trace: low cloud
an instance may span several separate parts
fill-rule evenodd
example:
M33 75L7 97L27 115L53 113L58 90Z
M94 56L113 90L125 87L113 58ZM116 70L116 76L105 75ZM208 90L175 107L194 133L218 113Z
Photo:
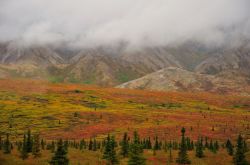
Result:
M0 0L0 42L13 41L19 41L26 45L35 44L46 44L65 43L71 46L80 47L90 47L102 45L116 44L122 41L126 42L134 46L157 46L177 44L190 40L195 40L207 44L222 44L229 41L239 42L243 39L250 39L250 0L190 0L186 1L182 0Z

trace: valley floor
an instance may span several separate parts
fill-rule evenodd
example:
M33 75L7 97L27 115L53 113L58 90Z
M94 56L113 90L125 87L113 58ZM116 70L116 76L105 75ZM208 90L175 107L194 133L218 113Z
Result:
M116 136L120 140L124 132L128 132L130 138L136 129L142 138L158 136L160 140L180 140L180 128L185 127L187 136L194 140L201 136L224 142L230 138L234 143L239 133L243 135L246 140L250 140L250 97L237 95L220 95L211 93L163 92L159 92L135 90L108 88L101 88L93 86L70 84L55 84L37 80L20 80L2 79L0 82L0 133L3 135L9 133L12 141L21 139L24 132L30 129L35 133L40 133L41 137L47 140L54 140L60 138L72 140L76 140L94 138L101 141L108 133ZM206 165L211 165L216 164L220 165L231 164L232 158L227 154L225 150L220 150L218 155L206 151L206 157L200 160L194 157L193 151L189 153L193 164ZM102 164L101 156L101 152L83 151L80 152L70 148L69 157L72 164ZM43 151L42 157L36 160L30 158L22 162L16 151L10 155L3 155L0 150L0 162L5 165L20 164L46 164L52 155L47 151ZM158 151L155 157L151 151L145 151L144 155L147 157L147 164L166 164L167 154L162 151ZM121 160L125 164L126 160Z

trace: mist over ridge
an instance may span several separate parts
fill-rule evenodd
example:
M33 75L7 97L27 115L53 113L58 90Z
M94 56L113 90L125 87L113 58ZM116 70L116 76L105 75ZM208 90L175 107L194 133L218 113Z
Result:
M176 45L184 43L191 40L206 45L225 45L227 44L236 45L250 38L250 0L191 0L187 1L177 0L139 0L135 1L129 0L108 0L104 1L92 0L25 0L20 1L14 0L1 0L0 5L0 42L5 42L14 41L24 46L54 44L59 44L75 48L90 48L104 45L115 46L124 43L132 47L138 47Z

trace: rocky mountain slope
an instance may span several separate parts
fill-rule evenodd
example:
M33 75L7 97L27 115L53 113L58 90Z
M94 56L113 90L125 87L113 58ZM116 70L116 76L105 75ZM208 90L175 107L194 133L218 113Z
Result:
M235 49L232 49L220 50L213 55L208 58L200 63L200 64L196 66L195 71L199 72L200 73L213 74L217 74L224 71L231 70L237 70L248 73L250 72L250 45L246 45Z
M81 82L95 84L103 86L111 86L122 83L126 82L133 79L138 78L148 73L148 72L142 69L139 65L135 65L126 61L116 57L117 56L110 56L96 53L84 53L80 55L78 55L78 60L73 59L73 62L66 67L64 69L66 80L69 79L74 79L79 82Z
M6 44L0 46L0 63L3 64L12 65L10 64L19 65L33 65L39 67L45 67L53 65L63 64L64 62L63 58L54 51L47 47L32 47L26 48L13 45L6 45Z
M236 75L240 81L238 83L245 86L249 80L250 60L250 48L246 45L235 48L211 48L191 42L182 45L167 47L151 47L135 49L127 49L126 46L114 47L102 47L87 49L70 49L66 47L40 46L24 47L11 43L0 43L0 78L9 77L24 77L44 79L54 82L65 82L94 84L104 86L115 86L121 84L120 87L162 90L188 90L188 89L213 91L227 88L232 89L237 88L234 78Z
M152 90L167 91L201 91L218 92L222 93L233 92L246 92L246 93L250 92L248 88L250 85L250 79L247 75L243 75L238 72L234 71L229 71L221 73L217 75L211 75L196 73L174 67L168 67L147 75L138 79L116 86L119 88L142 89Z

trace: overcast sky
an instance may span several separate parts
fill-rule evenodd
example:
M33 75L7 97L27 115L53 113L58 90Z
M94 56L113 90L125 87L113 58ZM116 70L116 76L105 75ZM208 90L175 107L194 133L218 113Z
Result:
M238 41L241 37L250 38L250 0L0 0L0 42L13 40L28 44L34 43L41 44L48 44L65 42L75 46L84 47L117 43L120 41L124 41L128 42L132 45L150 45L157 46L180 43L192 39L209 44L212 43L224 43L225 41L232 40Z

